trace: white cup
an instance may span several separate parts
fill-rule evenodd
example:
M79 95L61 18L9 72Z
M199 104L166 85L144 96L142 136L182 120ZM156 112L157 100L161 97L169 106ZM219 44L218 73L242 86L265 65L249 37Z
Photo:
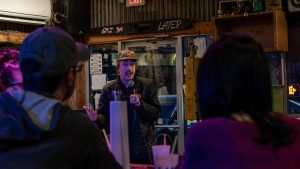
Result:
M178 163L178 154L169 154L167 155L160 155L156 156L156 163L154 165L155 169L174 169Z
M155 166L157 158L158 155L162 156L166 156L170 155L170 145L154 145L152 146L153 160Z

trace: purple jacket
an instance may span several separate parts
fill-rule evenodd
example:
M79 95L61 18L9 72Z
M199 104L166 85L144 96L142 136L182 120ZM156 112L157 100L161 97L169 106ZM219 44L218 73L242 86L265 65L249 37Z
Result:
M257 128L253 123L242 123L234 120L222 118L213 118L205 120L193 126L188 133L185 144L185 153L180 166L181 169L300 169L300 121L294 118L283 115L283 119L293 125L298 133L295 140L291 146L274 149L268 146L259 145L252 139L259 135L259 132Z

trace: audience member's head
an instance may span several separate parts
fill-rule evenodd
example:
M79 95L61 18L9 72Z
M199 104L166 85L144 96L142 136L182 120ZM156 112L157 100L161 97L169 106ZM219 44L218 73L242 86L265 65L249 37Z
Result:
M263 143L272 144L276 146L285 144L291 140L288 130L272 112L271 82L267 59L263 49L259 43L249 36L245 35L234 35L226 35L210 46L207 50L199 67L198 73L197 88L198 104L202 118L204 119L214 117L232 118L233 114L247 114L257 125L261 132L261 136L258 140ZM278 137L289 136L285 139ZM285 128L280 131L276 130L280 128Z
M21 72L19 66L18 58L19 58L19 51L13 48L4 48L0 50L0 91L2 91L6 90L6 88L17 85L22 85L23 81Z
M23 89L15 88L9 88L0 94L0 159L1 169L5 168L16 169L20 168L25 169L38 168L49 169L60 168L69 169L74 168L78 169L93 168L111 168L118 169L122 168L108 149L103 137L99 132L99 128L91 122L89 118L84 114L72 110L71 107L63 103L73 92L75 84L76 74L83 67L82 63L89 58L90 52L86 45L77 42L66 32L60 28L52 26L48 26L37 29L29 34L22 43L20 50L19 60L24 82Z
M265 54L261 46L253 39L247 36L232 35L228 35L223 37L209 47L204 56L202 63L199 67L197 87L198 92L199 102L199 106L201 110L201 114L202 118L215 117L230 117L232 112L242 112L257 113L257 115L253 114L253 116L263 116L271 111L271 86L269 70Z
M72 93L74 89L75 81L75 75L77 70L83 66L79 65L80 61L87 60L89 57L89 52L88 47L80 43L75 42L73 38L67 33L63 30L57 27L47 27L39 28L26 37L21 46L20 51L20 64L21 70L23 74L24 84L24 89L50 93L53 94L55 93L61 84L63 84L65 89L64 96L58 96L62 99L68 98Z

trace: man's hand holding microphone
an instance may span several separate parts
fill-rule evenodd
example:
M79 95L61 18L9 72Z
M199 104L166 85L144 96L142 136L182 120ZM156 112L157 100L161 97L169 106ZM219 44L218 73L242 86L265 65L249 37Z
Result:
M134 86L134 81L130 80L128 83L128 87L130 91L131 89L130 99L130 103L136 106L137 107L139 107L141 105L140 98L140 94L137 94L135 89Z

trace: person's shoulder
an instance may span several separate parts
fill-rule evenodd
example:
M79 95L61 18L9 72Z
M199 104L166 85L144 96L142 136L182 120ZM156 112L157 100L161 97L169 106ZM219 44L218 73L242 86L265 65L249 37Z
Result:
M280 113L278 113L279 117L284 120L291 121L295 121L295 122L300 120L296 119L298 118L291 115Z
M61 118L63 125L69 126L70 128L77 129L78 127L78 131L82 132L82 131L86 129L88 131L89 131L95 127L94 123L93 123L85 112L85 111L72 110L69 106L63 105L61 109Z
M7 111L5 107L9 105L6 103L7 101L6 95L8 94L7 91L4 91L0 93L0 121L2 122L7 120L8 119L2 117L6 117L10 115L9 114L8 109Z
M299 128L300 131L300 122L299 118L294 117L290 115L283 114L279 116L281 117L280 118L285 121L292 124L294 126Z
M210 127L222 124L231 123L232 121L231 119L219 117L214 117L216 118L210 118L202 120L201 120L196 124L192 127L196 126L195 127L201 128L206 127L204 128L209 127Z
M91 143L95 143L99 138L100 136L99 129L95 123L91 121L87 114L79 111L75 111L69 108L64 107L64 111L63 109L61 113L60 123L57 129L61 133L69 133L64 136L70 139L76 140L76 143L81 143L85 142L85 138L88 138L94 141L90 141Z
M239 125L240 124L231 119L218 117L219 118L211 118L199 121L198 123L193 125L190 130L189 132L193 133L194 132L199 133L199 132L204 134L205 133L221 133L229 131L228 129L230 128L234 128L234 127Z
M102 90L108 90L112 88L114 88L117 83L117 80L116 79L111 81L110 82L103 86Z
M140 77L136 77L137 81L143 83L145 85L153 85L154 84L152 79L148 78Z
M194 148L201 146L215 144L221 140L225 141L229 141L233 135L234 138L235 136L240 134L240 128L243 128L241 123L238 122L227 118L211 118L203 120L202 120L195 124L189 129L187 133L186 142L189 144L193 143L198 144L193 146L188 146Z
M142 77L137 76L136 79L139 81L144 82L148 82L148 83L152 82L152 79L148 78Z

